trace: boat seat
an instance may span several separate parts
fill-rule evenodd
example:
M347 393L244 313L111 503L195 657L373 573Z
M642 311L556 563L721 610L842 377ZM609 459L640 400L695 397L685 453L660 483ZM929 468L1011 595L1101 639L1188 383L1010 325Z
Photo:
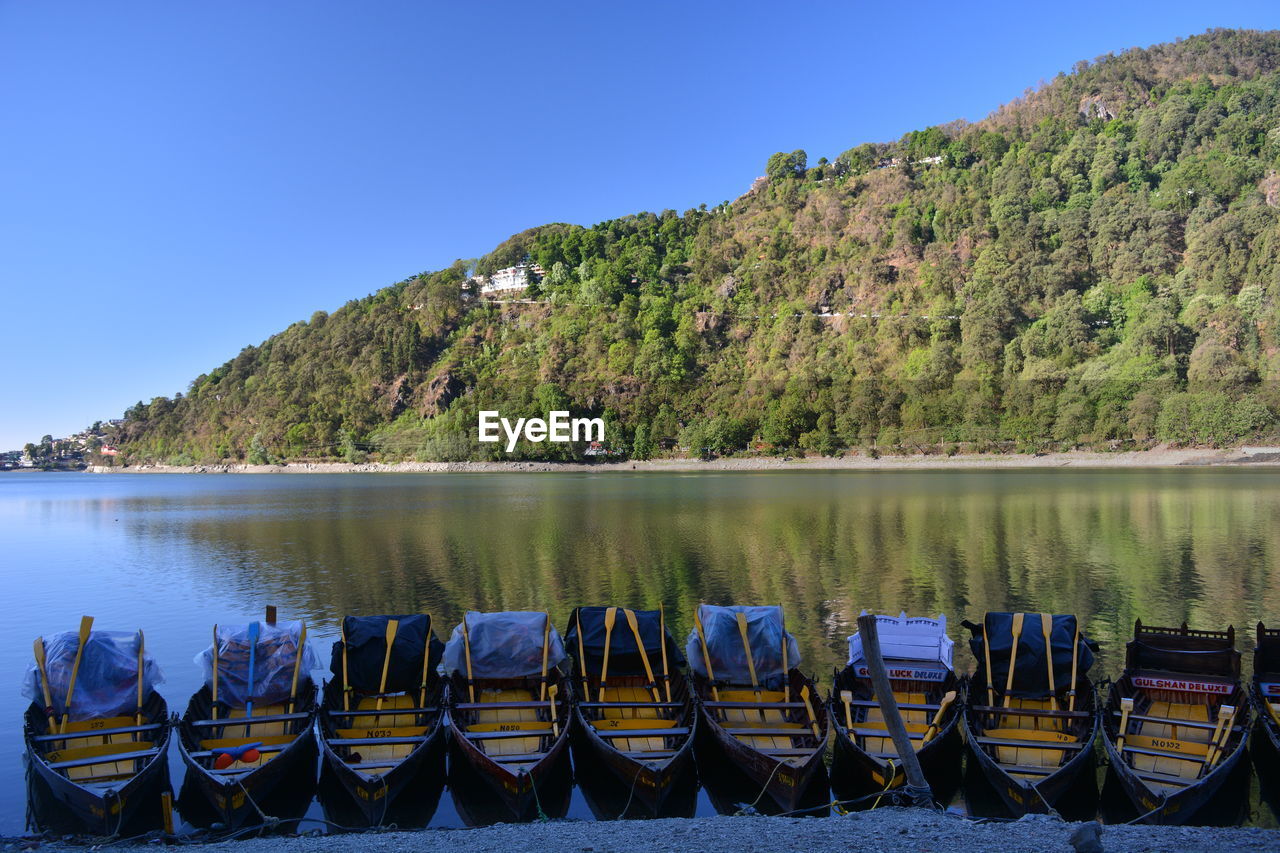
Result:
M1199 777L1207 759L1209 747L1206 743L1151 736L1146 734L1132 734L1125 737L1124 750L1129 764L1137 771L1176 779L1193 780ZM1183 732L1191 731L1184 727Z
M547 705L530 706L475 711L476 723L466 726L466 733L477 732L512 732L511 728L500 729L503 726L532 723L550 732L550 723L539 719L539 708ZM522 755L535 757L524 759L531 761L541 757L541 733L525 737L493 738L476 740L476 746L491 757ZM529 688L485 688L478 693L478 704L534 703L535 693Z
M913 706L928 705L926 693L920 692L893 691L893 695L900 708L900 715L904 723L912 723L928 725L930 721L928 710L911 710L901 709L903 705ZM865 722L884 722L883 710L878 705L867 709Z
M1065 721L1061 718L1016 714L1000 716L1001 727L1035 730L1061 731ZM1010 697L1009 705L1011 709L1034 711L1051 711L1060 709L1057 703L1050 697L1034 699L1030 698Z
M863 722L855 722L855 728L851 734L858 738L860 748L872 754L888 753L897 757L896 748L888 731L886 722L881 717ZM928 724L913 722L905 725L907 731L913 742L913 749L918 752L923 744L923 736L928 730Z
M600 708L601 719L591 721L592 726L601 730L614 730L627 728L650 729L673 727L676 721L663 719L663 711L653 701L653 694L646 688L635 686L605 687L600 701L628 703L628 707L610 708ZM641 753L665 750L665 742L663 737L637 737L622 739L611 739L612 746L621 751ZM645 707L646 701L656 707ZM640 725L628 725L636 721Z
M996 761L1002 765L1038 768L1055 768L1060 766L1072 750L1061 747L1036 746L1037 743L1071 744L1079 741L1075 736L1058 731L1024 728L1015 726L985 729L982 739L1000 741L1004 744L993 744ZM1011 746L1009 742L1026 742L1025 746L1021 745Z
M224 747L238 747L250 743L261 742L258 760L250 762L239 760L233 762L232 766L223 771L229 773L242 772L263 765L296 739L296 735L283 734L268 736L260 736L256 734L251 737L227 737L211 739L204 739L199 742L202 752L192 753L192 757L209 759L207 766L212 767L212 752Z
M370 775L383 775L409 755L420 743L418 739L426 734L426 727L396 726L396 722L405 718L401 715L379 716L377 697L361 697L353 710L374 712L350 717L349 728L335 729L335 738L329 742L336 748L343 747L342 739L360 739L357 763L347 765ZM382 697L382 710L399 711L415 708L417 704L415 695L401 694ZM415 739L399 742L369 743L369 740L386 739Z
M132 776L137 772L135 760L152 758L157 752L152 741L124 741L78 747L48 752L44 757L52 769L62 771L67 778L78 782L97 781Z
M246 722L245 708L230 708L225 719L229 721L240 721L239 725L247 726L252 734L251 740L260 740L271 736L288 734L287 728L289 721L272 721L252 722L252 717ZM272 717L286 714L287 705L277 704L275 705L255 706L253 717Z
M98 730L103 732L100 743L89 743L92 738L82 736L65 742L76 745L46 753L45 758L51 764L62 762L78 762L88 758L147 750L155 745L150 739L142 739L141 734L120 732L112 733L107 730L134 727L137 719L133 716L119 716L108 718L98 718L67 722L67 733L81 735ZM104 781L132 776L137 772L135 760L126 760L97 762L60 768L67 778L79 782Z
M1181 720L1202 723L1211 723L1210 710L1206 703L1176 703L1161 701L1154 701L1143 716L1171 720L1168 724L1155 723L1148 721L1141 724L1139 729L1143 734L1158 738L1208 743L1213 733L1212 728L1194 727L1179 727L1176 721Z
M787 725L783 709L756 707L716 709L722 725L738 728L779 728ZM743 689L720 689L719 701L739 703L782 702L785 696L782 691ZM790 736L734 735L746 745L756 750L791 749L793 745Z

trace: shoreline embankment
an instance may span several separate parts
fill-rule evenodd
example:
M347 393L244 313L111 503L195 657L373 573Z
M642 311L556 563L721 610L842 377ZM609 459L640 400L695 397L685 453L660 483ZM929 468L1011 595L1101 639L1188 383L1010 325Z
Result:
M1280 467L1280 447L1242 447L1229 449L1171 448L1162 446L1147 450L1112 452L1071 451L1039 454L884 455L876 457L857 455L834 457L726 457L707 460L691 459L664 459L590 463L578 462L501 461L362 463L332 462L295 462L273 465L255 465L235 463L184 466L146 465L122 467L90 466L91 473L135 474L158 473L302 474L311 473L559 473L658 472L932 470L1079 468L1240 467Z
M555 821L527 824L506 824L474 829L448 829L325 835L277 836L198 844L208 853L337 853L357 848L364 853L428 853L465 850L480 853L546 853L551 850L587 853L681 853L692 850L732 853L776 853L819 850L914 851L1023 851L1027 853L1104 850L1108 853L1185 853L1204 850L1273 851L1280 847L1280 830L1257 828L1162 827L1070 823L1051 816L1033 815L1016 821L985 822L915 809L887 807L872 811L825 818L789 818L750 816L613 821ZM94 851L137 850L137 845L107 843L93 846ZM55 843L43 847L58 850L85 850L83 846ZM5 849L19 849L17 840L10 840Z

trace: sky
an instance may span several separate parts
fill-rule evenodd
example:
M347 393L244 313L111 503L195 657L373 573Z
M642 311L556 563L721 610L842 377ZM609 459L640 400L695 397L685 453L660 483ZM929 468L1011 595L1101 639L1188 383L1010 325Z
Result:
M185 391L192 380L291 324L415 274L483 255L513 233L547 222L593 223L642 210L683 210L740 196L773 152L806 149L811 160L958 118L976 120L1080 60L1196 34L1212 27L1279 28L1280 7L1266 2L985 4L840 2L452 3L223 0L213 3L0 0L0 366L0 450L71 433L140 401Z

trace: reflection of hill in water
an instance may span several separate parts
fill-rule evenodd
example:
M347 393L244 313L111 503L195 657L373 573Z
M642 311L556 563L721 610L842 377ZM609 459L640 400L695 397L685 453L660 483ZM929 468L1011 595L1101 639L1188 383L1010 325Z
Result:
M332 625L344 612L432 612L444 634L465 609L549 609L561 627L573 605L615 602L650 608L664 601L673 627L684 635L696 602L783 603L810 669L822 674L841 660L845 636L861 608L948 614L957 640L962 617L977 619L986 608L1077 612L1104 647L1104 671L1118 669L1133 621L1217 628L1234 621L1243 638L1259 618L1280 619L1280 581L1267 571L1280 557L1280 486L1253 472L1058 472L710 475L352 476L311 484L312 478L281 478L279 489L205 497L201 504L139 516L134 533L182 537L197 547L210 583L252 590L297 614Z

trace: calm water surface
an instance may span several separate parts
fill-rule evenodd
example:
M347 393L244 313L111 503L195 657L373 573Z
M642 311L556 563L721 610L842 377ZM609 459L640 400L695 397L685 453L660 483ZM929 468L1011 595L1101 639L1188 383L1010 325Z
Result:
M276 603L283 618L304 618L324 660L344 613L431 612L443 638L466 609L548 609L561 629L573 605L613 603L652 608L663 602L674 629L685 635L696 603L782 603L810 670L827 686L860 609L948 614L954 639L968 639L959 622L990 609L1075 612L1104 649L1094 676L1116 675L1133 621L1212 628L1235 624L1241 649L1251 648L1254 623L1280 619L1280 476L1265 470L1159 469L1138 471L849 472L475 475L93 475L16 473L0 474L0 565L6 614L0 625L0 706L0 834L21 832L23 812L19 685L37 635L76 628L81 614L95 615L97 628L141 629L168 677L161 690L179 711L201 678L191 658L208 643L211 625L261 619L263 604ZM437 822L456 821L446 795ZM958 647L958 669L973 669L972 657Z

